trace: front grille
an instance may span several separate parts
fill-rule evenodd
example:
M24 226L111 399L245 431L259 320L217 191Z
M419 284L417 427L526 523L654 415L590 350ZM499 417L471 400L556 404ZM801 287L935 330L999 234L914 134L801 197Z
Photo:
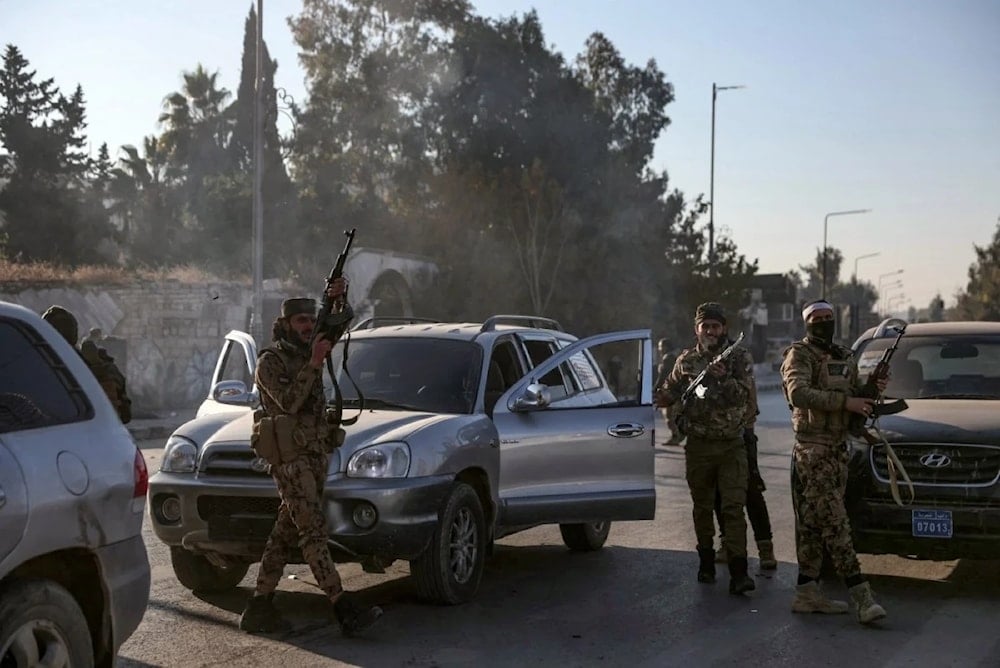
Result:
M261 471L255 470L251 467L251 463L258 458L254 452L248 448L243 447L236 449L224 449L216 447L209 450L202 457L199 468L201 473L218 476L265 477L271 477L266 469Z
M985 487L995 484L1000 478L1000 447L983 445L921 444L900 443L891 445L915 485L925 485L967 487ZM889 476L885 447L874 446L870 450L871 465L876 477L883 482L888 482Z
M206 495L198 497L197 504L198 513L204 521L208 521L214 517L231 517L235 515L246 514L277 515L280 499L273 497L242 497Z

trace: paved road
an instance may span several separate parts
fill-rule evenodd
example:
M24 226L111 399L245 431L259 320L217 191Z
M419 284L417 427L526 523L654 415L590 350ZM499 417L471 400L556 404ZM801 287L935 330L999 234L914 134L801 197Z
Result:
M182 588L173 577L167 552L146 527L153 577L150 605L140 629L121 649L119 666L502 666L525 665L592 666L849 666L878 667L925 666L1000 667L1000 569L996 562L918 562L892 557L863 557L863 563L890 618L877 629L862 628L849 616L798 616L788 612L796 577L788 480L791 435L781 395L772 392L761 395L760 450L780 565L775 575L757 575L758 590L746 599L727 595L725 575L714 586L695 583L696 560L689 497L683 477L683 451L675 447L656 447L657 520L614 525L606 549L590 554L568 553L556 528L543 527L503 539L488 565L477 600L461 607L429 607L414 600L406 563L397 563L384 575L368 575L352 564L343 568L346 586L386 609L385 619L361 638L345 640L325 620L327 605L319 592L304 583L285 581L276 600L296 627L284 638L249 637L236 629L237 617L252 586L255 566L236 593L201 598ZM149 466L158 467L160 442L142 442ZM288 570L309 579L307 567ZM845 597L842 585L833 585L830 592Z

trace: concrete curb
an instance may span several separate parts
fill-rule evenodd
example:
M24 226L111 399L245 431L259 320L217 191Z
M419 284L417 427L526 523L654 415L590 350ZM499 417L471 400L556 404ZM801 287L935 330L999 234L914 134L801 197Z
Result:
M126 425L134 440L143 440L166 439L180 424L175 425L140 425L134 426Z

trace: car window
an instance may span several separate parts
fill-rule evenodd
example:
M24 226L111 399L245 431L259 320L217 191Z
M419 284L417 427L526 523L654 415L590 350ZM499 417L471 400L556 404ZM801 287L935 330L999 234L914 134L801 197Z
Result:
M483 363L482 349L475 343L445 339L383 337L350 340L347 350L347 368L351 379L343 372L344 343L342 339L334 348L332 358L335 375L345 401L357 401L359 388L366 401L366 406L373 408L399 408L440 413L471 413L476 401Z
M86 420L93 416L93 408L79 384L40 334L28 325L15 320L0 318L0 433Z
M1000 398L1000 336L974 336L968 335L940 336L903 336L890 365L891 376L886 392L887 397L906 399L957 396L976 398ZM864 381L891 343L892 339L881 339L868 342L859 349L859 370Z
M254 379L250 374L246 359L246 355L242 345L235 341L227 340L225 350L223 354L222 365L218 379L219 381L232 380L242 381L249 390L254 384Z
M536 367L550 357L557 350L554 340L525 339L523 343L528 355L532 368ZM563 367L557 367L538 380L542 384L550 387L550 391L558 392L563 397L566 393L566 380Z
M551 407L587 405L591 406L634 405L641 397L643 340L642 339L596 344L571 356L568 361L559 367L569 380L564 394L551 393Z

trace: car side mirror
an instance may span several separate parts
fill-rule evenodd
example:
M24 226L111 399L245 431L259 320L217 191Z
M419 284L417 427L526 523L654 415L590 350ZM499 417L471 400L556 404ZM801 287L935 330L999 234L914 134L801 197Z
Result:
M530 383L522 392L519 396L515 398L513 406L513 411L525 411L540 410L548 407L551 402L551 393L547 386L537 383Z
M244 383L238 380L225 380L217 383L212 387L211 394L212 399L222 404L240 406L255 406L258 402L259 398L256 392L249 391Z

